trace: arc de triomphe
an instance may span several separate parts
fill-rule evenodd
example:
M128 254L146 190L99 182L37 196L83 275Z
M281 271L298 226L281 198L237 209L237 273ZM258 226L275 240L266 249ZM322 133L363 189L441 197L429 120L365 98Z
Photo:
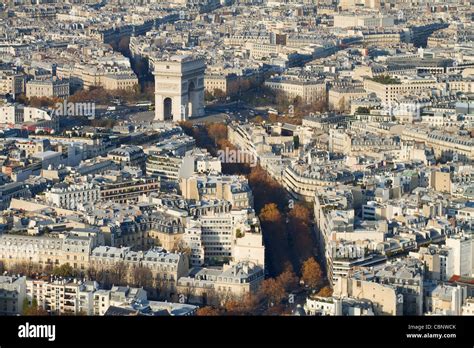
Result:
M206 64L204 58L196 58L190 55L174 55L165 60L154 61L155 91L155 120L162 121L181 121L186 120L191 117L204 116L204 76Z

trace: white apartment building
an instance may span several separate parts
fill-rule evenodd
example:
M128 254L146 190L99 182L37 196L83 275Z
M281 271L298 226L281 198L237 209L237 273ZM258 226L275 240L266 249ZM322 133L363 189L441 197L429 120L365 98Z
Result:
M87 269L89 261L89 256L92 245L92 240L87 237L82 237L70 235L61 235L58 237L32 236L4 234L0 236L0 260L4 263L7 268L17 263L32 263L37 264L43 267L48 265L53 266L57 266L68 263L74 268L83 270Z
M334 27L338 28L359 27L369 28L374 27L381 28L393 26L395 21L395 17L381 14L377 15L363 14L346 14L343 13L339 14L334 14Z
M146 291L141 288L135 288L120 286L113 286L111 290L105 290L101 289L94 292L92 305L93 311L92 315L98 315L103 316L106 312L110 306L120 306L126 304L130 304L137 301L142 301L147 299L147 295Z
M255 144L257 142L261 142L263 139L265 131L262 127L254 129L248 124L243 125L235 124L230 124L227 126L228 134L228 139L232 144L236 146L240 149L254 156L254 158L258 158L258 156Z
M217 158L216 158L209 156L197 156L195 162L195 169L197 173L210 173L212 172L217 173L221 173L222 169L222 162Z
M104 315L110 306L127 306L135 302L147 301L147 292L142 288L132 288L128 286L114 286L109 290L99 289L99 284L94 281L90 281L84 282L77 279L53 279L49 280L26 280L26 297L31 305L33 299L37 301L38 305L52 314L95 315Z
M192 220L188 223L188 227L185 228L185 232L182 238L184 243L190 250L190 264L192 267L204 265L205 253L202 241L202 230L199 222L193 221Z
M26 156L31 156L37 153L46 152L44 151L50 150L51 147L50 142L48 139L26 139L16 138L14 139L15 145L16 147L24 151L28 155Z
M430 95L432 90L436 90L442 94L448 91L454 92L456 91L468 93L474 91L474 81L468 79L464 79L456 77L441 79L443 78L438 79L432 76L422 77L416 75L414 76L402 76L383 82L368 78L364 79L364 89L369 93L375 93L387 107L392 105L402 95L419 95L426 92Z
M435 315L462 315L462 307L467 295L467 291L465 287L459 286L450 286L442 284L438 284L435 288L428 292L424 299L425 312Z
M400 95L409 94L416 94L433 89L441 90L447 85L444 83L440 83L434 78L425 78L413 77L411 78L406 78L402 80L396 80L392 83L383 83L377 82L371 79L364 79L364 88L368 94L375 93L377 97L381 99L384 104L389 105L395 102Z
M368 96L365 89L360 87L336 87L330 89L328 93L328 103L330 108L342 112L347 111L351 109L351 104L352 100Z
M264 268L265 262L265 249L263 241L263 237L262 233L252 233L251 230L240 235L240 237L237 237L234 243L233 252L233 260L236 262L242 262L249 261L254 263Z
M201 231L202 243L205 255L205 260L209 261L214 259L217 260L229 260L232 256L233 242L239 228L244 230L247 223L248 216L247 211L244 210L240 211L233 211L229 213L211 215L198 217L201 227Z
M59 265L63 255L62 250L62 240L58 238L38 237L18 235L4 235L0 236L0 258L4 263L6 267L17 263L30 261L35 263Z
M465 162L474 160L474 140L466 136L460 136L453 134L448 134L445 132L428 128L416 127L408 127L402 131L401 140L411 140L425 143L425 145L433 148L436 158L451 160L455 159Z
M227 261L231 260L235 262L239 262L250 261L263 267L265 259L265 249L263 243L263 238L260 230L258 218L254 215L253 211L249 211L245 210L234 210L226 212L216 212L209 214L200 216L194 219L188 219L183 241L187 247L191 250L190 261L192 266L201 266L204 262Z
M462 306L462 310L461 315L470 315L470 316L474 315L474 298L467 298L465 301L464 305Z
M21 74L17 74L12 72L10 73L0 73L0 95L6 95L8 94L14 97L25 92L25 76Z
M246 294L255 294L260 287L261 283L264 279L264 271L262 267L250 262L240 262L238 263L225 264L222 269L208 268L201 268L197 267L191 270L189 275L178 280L178 292L186 295L189 303L214 304L222 304L225 300L230 298L239 299Z
M241 82L246 81L250 82L252 80L245 76L239 76L234 73L228 73L224 71L222 72L206 73L204 81L205 83L205 90L211 93L215 93L216 90L220 90L227 96L235 95L238 92L242 85ZM224 41L228 39L225 37Z
M70 96L70 89L69 80L62 80L55 78L51 79L43 80L34 80L26 82L26 95L28 98L35 97L42 97L53 98L55 97L65 99Z
M349 154L351 151L351 138L350 134L343 130L339 129L329 129L329 141L328 148L329 146L329 151L338 153Z
M339 183L350 183L354 180L352 173L343 167L337 164L326 163L321 165L309 165L293 161L290 165L286 166L283 173L283 184L289 191L292 196L298 199L303 199L310 202L314 200L314 195L318 187L333 186Z
M113 150L109 151L107 155L107 158L113 161L122 167L127 166L138 167L144 171L145 167L146 157L141 147L132 145L128 146L122 146Z
M23 305L24 299L26 295L26 277L0 276L0 315L4 316L9 315L16 315L21 314Z
M308 297L304 306L304 309L307 315L316 316L314 315L328 316L332 315L333 316L342 316L342 300L335 298L328 298L320 297L314 296L316 297Z
M167 183L169 182L178 183L180 178L190 176L194 171L195 166L194 157L190 156L178 157L180 156L174 156L170 154L164 154L160 155L156 154L147 156L146 165L146 175L156 176L160 178L161 182Z
M100 188L91 183L75 184L71 185L60 183L52 187L51 190L45 193L46 202L50 204L61 208L73 210L77 209L81 205L85 203L92 203L98 201L100 198Z
M443 250L439 253L440 265L440 279L446 281L450 279L455 273L454 272L454 260L453 249L449 248L445 248L447 249Z
M285 47L281 45L266 43L260 43L246 42L244 45L246 49L248 49L252 58L258 60L267 57L276 56L280 53L282 53L286 51Z
M363 246L357 244L369 240L373 243L379 243L384 242L387 229L386 220L370 222L365 220L364 225L355 225L355 214L353 205L357 198L358 193L351 192L350 188L346 187L328 187L319 187L316 191L314 202L314 210L316 226L316 230L319 240L320 252L325 255L326 267L329 281L334 286L338 279L348 275L352 269L361 266L371 266L384 261L385 257L374 257L367 254Z
M98 282L83 282L76 279L57 279L49 281L28 279L26 282L27 292L27 297L30 303L34 300L44 309L50 313L55 314L76 314L93 315L93 294L98 288Z
M474 273L474 239L467 235L452 235L446 239L446 246L453 250L454 268L454 275L472 277Z
M151 271L153 283L161 288L161 290L171 293L175 292L177 279L188 274L189 264L188 257L182 253L173 253L167 252L160 248L153 248L147 251L131 251L129 246L120 248L104 246L99 246L92 250L90 261L90 266L98 270L105 270L113 268L120 263L124 264L127 269L127 280L132 280L133 274L133 269L137 267L143 267L147 268Z
M343 297L349 297L361 300L368 300L372 302L373 306L374 315L404 315L403 304L399 302L399 291L393 286L389 284L379 283L362 279L349 277L340 279L334 286L334 296Z
M82 147L83 155L82 159L95 158L106 154L107 150L107 145L106 141L102 138L97 138L81 136L61 136L39 135L30 135L29 141L47 141L51 143L62 147L77 146Z
M291 101L298 97L304 102L302 103L310 104L324 99L326 95L326 82L322 80L321 81L315 80L309 80L280 78L276 78L265 81L265 86L277 92L281 92Z
M425 275L427 279L447 281L455 274L454 269L454 253L452 248L444 246L440 247L436 245L431 245L427 247L422 247L416 252L410 252L409 255L418 259L424 262L426 268Z
M120 73L118 74L107 74L103 76L101 80L101 84L104 89L111 90L130 90L138 86L138 79L134 73Z
M233 210L245 209L253 206L253 195L247 180L243 177L239 176L221 175L193 175L187 178L181 178L180 183L180 187L183 197L187 199L204 200L223 199L231 203Z
M316 296L311 296L306 298L306 302L304 306L304 309L307 315L316 316L316 315L323 316L340 316L344 315L353 316L373 316L374 314L370 301L358 300L347 298L324 297Z
M14 105L7 105L5 106L0 106L0 124L21 124L27 122L50 121L53 119L49 111L33 107L22 106Z

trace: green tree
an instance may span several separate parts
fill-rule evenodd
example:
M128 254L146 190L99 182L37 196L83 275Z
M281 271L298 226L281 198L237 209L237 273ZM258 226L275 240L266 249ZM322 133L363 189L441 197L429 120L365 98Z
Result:
M237 229L236 232L236 238L240 238L244 237L245 233L244 233L239 229Z
M38 305L37 301L34 297L30 306L28 301L29 300L25 298L23 302L22 310L22 314L26 316L47 316L48 312L44 309Z
M30 306L29 302L27 298L24 298L22 306L22 314L25 315L25 312L26 314Z
M214 95L210 92L206 90L205 89L204 95L205 101L208 102L212 101L216 99Z
M401 83L399 79L391 77L390 75L380 75L372 78L373 81L383 84L399 84Z
M359 107L356 109L356 113L359 114L369 114L370 112L369 108L365 107Z
M300 143L299 137L296 134L293 138L294 146L295 149L299 149Z
M262 116L259 115L257 116L253 119L253 123L254 122L258 124L262 124L264 120L262 117Z
M66 277L70 277L74 276L74 269L70 266L69 262L58 267L55 267L53 270L53 275L56 276Z

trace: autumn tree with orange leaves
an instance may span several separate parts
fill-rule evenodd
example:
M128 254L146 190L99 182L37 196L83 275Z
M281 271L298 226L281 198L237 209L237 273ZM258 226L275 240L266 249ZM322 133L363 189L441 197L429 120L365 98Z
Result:
M277 280L282 286L287 293L295 289L298 285L299 280L295 273L294 273L292 265L288 262L285 267L285 269L277 278Z
M199 308L196 313L197 316L218 316L220 315L220 311L216 308L208 306L200 308Z
M317 296L325 297L329 297L332 296L333 292L333 288L332 290L331 287L327 286L324 286L317 294Z
M264 206L261 211L259 216L261 220L261 221L266 222L275 223L279 223L282 221L282 217L277 205L274 203L269 203Z
M260 292L262 296L266 299L272 304L275 305L279 304L285 298L286 294L285 290L283 286L280 282L273 278L270 278L263 281L261 285Z
M228 315L251 315L254 311L258 304L258 297L252 294L248 293L239 298L233 298L226 301L224 305L225 313Z
M301 272L302 276L302 279L307 286L313 289L317 287L321 283L322 279L322 272L320 266L314 258L310 256L303 264Z

